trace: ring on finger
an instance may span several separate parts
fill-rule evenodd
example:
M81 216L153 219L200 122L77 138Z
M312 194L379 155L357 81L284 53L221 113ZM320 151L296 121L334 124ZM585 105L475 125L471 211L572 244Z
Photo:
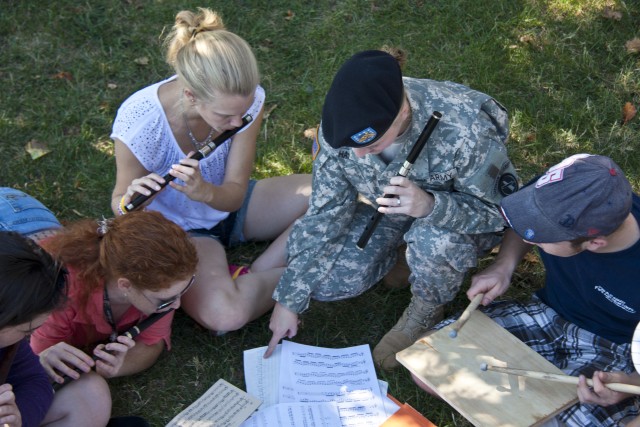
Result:
M397 206L400 206L401 205L401 201L399 196L397 199Z

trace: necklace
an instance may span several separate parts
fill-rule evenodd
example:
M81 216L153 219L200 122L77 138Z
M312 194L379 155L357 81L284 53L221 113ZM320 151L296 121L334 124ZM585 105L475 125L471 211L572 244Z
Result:
M198 141L195 137L189 125L188 121L184 107L184 92L182 92L180 106L181 104L181 110L184 121L187 128L189 138L196 151L198 151L202 148L207 145L212 141L215 128L211 127L209 133L206 138L202 141Z

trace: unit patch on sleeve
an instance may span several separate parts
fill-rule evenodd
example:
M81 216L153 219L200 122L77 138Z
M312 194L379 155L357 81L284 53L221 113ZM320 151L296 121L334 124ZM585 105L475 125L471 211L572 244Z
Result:
M507 196L516 192L519 188L517 178L513 174L509 173L505 173L499 176L498 183L498 190L502 196Z
M312 149L312 161L314 161L319 153L320 151L320 145L318 141L318 127L316 127L313 138Z

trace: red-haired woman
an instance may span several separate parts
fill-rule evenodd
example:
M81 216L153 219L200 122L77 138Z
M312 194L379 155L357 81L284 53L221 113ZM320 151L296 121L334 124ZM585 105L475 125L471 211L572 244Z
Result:
M85 220L70 225L54 236L41 242L42 246L69 270L69 301L63 310L53 313L42 326L32 334L31 343L33 350L40 355L41 362L52 379L60 384L64 374L76 380L80 375L75 369L86 373L92 369L105 378L134 374L152 366L165 347L169 349L173 313L168 314L143 331L135 340L119 335L154 313L174 309L180 307L180 298L194 281L198 257L195 247L182 229L156 212L134 212L114 219L98 221Z

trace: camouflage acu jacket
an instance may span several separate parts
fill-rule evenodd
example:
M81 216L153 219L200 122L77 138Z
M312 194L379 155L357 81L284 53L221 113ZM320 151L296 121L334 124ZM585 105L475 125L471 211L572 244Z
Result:
M404 77L404 83L412 111L412 119L409 129L395 141L405 143L394 159L387 165L377 154L358 158L351 148L332 149L319 131L314 149L313 188L308 214L295 224L288 241L288 266L274 293L274 299L298 314L305 310L315 287L319 286L316 276L340 250L348 230L354 227L363 228L365 224L352 224L352 218L359 194L374 204L391 178L397 175L410 150L433 111L441 112L443 117L407 176L417 185L434 196L436 205L427 218L429 224L463 234L472 234L502 231L506 225L499 210L499 203L502 197L517 190L518 186L517 174L507 155L505 144L508 137L508 116L504 107L487 95L456 83Z

